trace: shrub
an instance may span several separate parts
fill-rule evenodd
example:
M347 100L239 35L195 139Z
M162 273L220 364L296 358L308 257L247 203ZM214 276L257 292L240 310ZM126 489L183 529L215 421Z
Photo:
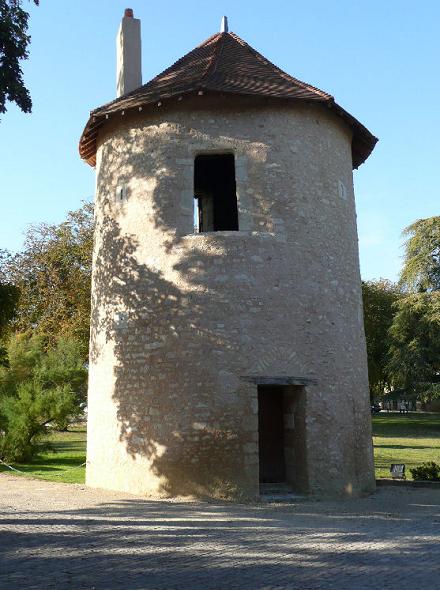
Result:
M75 395L71 388L67 385L60 387L44 390L40 384L29 381L19 385L16 396L5 397L0 405L3 416L3 421L5 425L4 436L0 438L0 455L10 461L23 461L31 457L42 436L46 435L48 423L65 419L66 414L75 412Z
M45 350L45 339L39 336L28 336L21 334L12 337L8 345L8 367L0 367L0 458L7 461L23 461L31 457L41 439L47 432L49 425L67 427L69 421L81 413L80 403L85 399L85 390L87 371L83 364L81 350L75 341L61 340L51 349Z
M426 462L417 467L410 470L414 480L423 481L440 481L440 465L432 461L430 462Z

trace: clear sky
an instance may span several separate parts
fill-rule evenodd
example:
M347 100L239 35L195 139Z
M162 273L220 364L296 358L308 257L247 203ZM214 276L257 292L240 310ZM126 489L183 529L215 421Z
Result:
M32 36L30 59L24 66L25 78L33 99L33 114L25 115L12 105L0 121L0 164L2 204L0 219L0 247L15 250L21 248L24 230L32 223L62 221L67 211L78 207L81 200L93 198L95 172L78 158L77 144L90 110L115 97L115 34L124 9L131 6L142 21L143 47L143 80L147 81L219 29L221 15L229 15L230 28L285 71L334 95L338 103L364 123L380 140L371 157L355 174L362 275L365 279L382 277L396 279L401 261L401 230L416 219L440 214L440 149L440 75L440 1L422 0L418 3L408 0L351 0L300 2L289 0L196 0L157 2L142 0L42 0L39 8L31 7L30 32Z

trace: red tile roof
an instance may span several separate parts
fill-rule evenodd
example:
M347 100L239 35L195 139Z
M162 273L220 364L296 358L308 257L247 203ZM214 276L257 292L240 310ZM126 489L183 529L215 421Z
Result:
M375 146L377 139L359 122L335 102L332 96L287 74L269 61L234 33L217 33L187 54L170 67L143 86L93 111L81 137L79 148L81 157L91 165L96 165L96 140L99 129L111 115L127 111L168 99L202 91L207 94L212 93L280 99L321 102L331 108L353 128L353 167L356 168L365 161Z

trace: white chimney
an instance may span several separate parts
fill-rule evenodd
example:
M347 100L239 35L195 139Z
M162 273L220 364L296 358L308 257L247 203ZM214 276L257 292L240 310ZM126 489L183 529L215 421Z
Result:
M117 97L124 95L142 85L141 56L141 31L140 20L133 17L133 10L127 7L118 30L116 41L117 57L117 77L116 81L117 87Z

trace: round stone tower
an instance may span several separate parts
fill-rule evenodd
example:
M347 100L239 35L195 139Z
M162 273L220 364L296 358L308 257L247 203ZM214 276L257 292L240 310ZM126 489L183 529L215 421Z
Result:
M144 494L253 497L272 487L319 495L356 495L374 490L368 383L352 171L368 157L377 140L329 95L282 72L227 28L207 40L149 83L92 112L80 142L80 155L97 169L96 226L93 271L90 366L87 485Z

